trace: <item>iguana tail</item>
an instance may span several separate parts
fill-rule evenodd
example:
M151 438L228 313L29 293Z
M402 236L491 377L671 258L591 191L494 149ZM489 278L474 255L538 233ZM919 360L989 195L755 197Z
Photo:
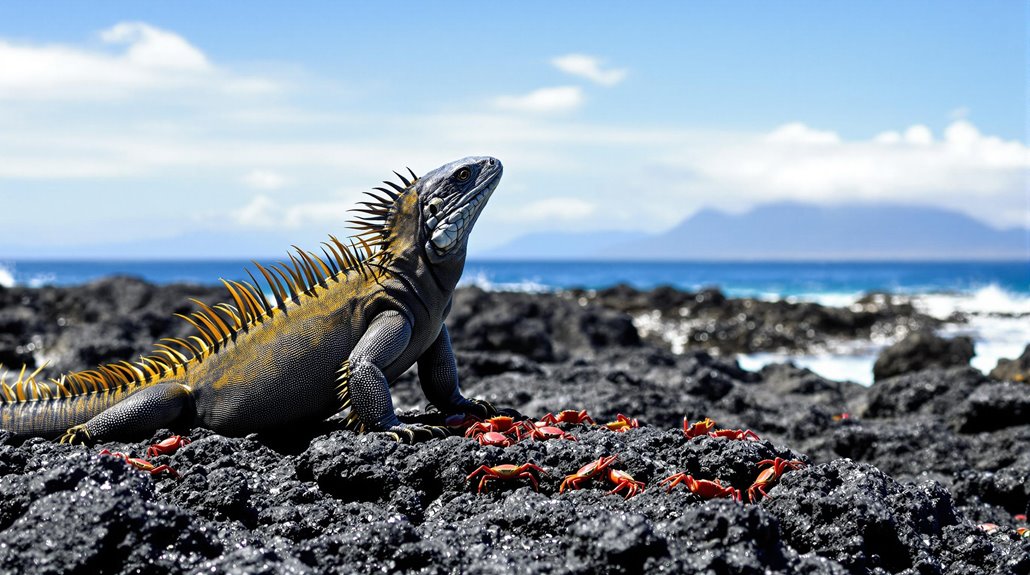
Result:
M0 367L0 429L6 430L18 436L58 437L70 428L85 422L148 384L145 380L130 378L109 365L93 370L67 374L58 380L40 381L36 379L42 367L30 374L26 374L24 366L13 384L8 383L5 371Z

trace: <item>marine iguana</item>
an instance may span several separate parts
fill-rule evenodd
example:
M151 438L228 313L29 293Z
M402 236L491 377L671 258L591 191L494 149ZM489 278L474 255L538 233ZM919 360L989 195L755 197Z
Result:
M360 431L385 431L400 441L414 441L447 434L445 428L400 421L394 410L388 384L416 363L421 387L429 402L445 414L470 413L484 417L497 412L487 401L465 399L460 390L455 359L444 320L450 310L453 292L463 270L469 234L502 176L502 163L492 157L469 157L443 166L419 178L409 169L411 180L399 174L400 184L386 181L354 210L360 214L351 224L358 232L347 245L333 236L321 245L324 258L296 247L289 264L257 266L275 303L265 298L254 275L248 271L253 282L223 281L233 302L210 306L195 300L200 309L182 317L196 328L196 335L159 341L151 354L135 362L121 361L43 381L23 367L13 384L0 375L0 428L24 436L60 437L61 442L83 442L142 435L173 425L204 426L227 436L285 429L302 422L321 420L349 407L348 423Z

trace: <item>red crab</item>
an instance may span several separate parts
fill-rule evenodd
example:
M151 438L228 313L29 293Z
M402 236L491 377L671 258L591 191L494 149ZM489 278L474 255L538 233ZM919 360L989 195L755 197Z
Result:
M554 439L563 439L577 442L577 438L559 428L537 422L529 432L529 436L534 439L540 441Z
M617 416L616 420L611 422L605 423L604 426L608 429L615 432L624 432L630 429L636 429L640 427L637 419L628 417L620 413Z
M708 433L709 437L722 438L727 438L731 440L744 440L759 441L760 437L756 433L751 430L744 430L738 429L734 430L728 429L721 429Z
M599 475L608 469L614 463L618 456L613 454L612 456L602 457L597 460L583 466L574 473L567 476L562 482L559 491L561 494L567 486L573 489L579 489L583 483Z
M991 523L981 523L976 527L988 534L993 534L997 532L1000 528L997 524Z
M664 484L668 483L667 491L671 491L677 485L682 483L693 493L705 499L709 499L725 497L729 497L738 501L742 501L742 495L740 490L727 486L723 486L720 481L702 480L697 480L690 475L685 473L677 473L662 480L660 483Z
M608 493L615 494L625 490L625 498L627 499L643 491L645 487L645 483L634 479L631 475L626 472L614 469L608 469L608 479L617 486Z
M704 435L706 435L715 427L715 423L711 418L706 418L691 425L687 417L683 417L683 430L686 437L690 439Z
M757 466L770 465L765 469L761 470L755 481L748 489L748 497L750 502L754 503L758 500L757 493L767 497L766 488L779 479L780 476L790 470L795 470L803 468L805 464L798 460L786 460L778 457L773 460L766 459L759 462Z
M119 452L112 452L106 449L99 452L100 455L109 455L123 460L128 464L133 466L141 470L149 472L153 476L163 472L177 478L180 476L174 469L167 465L162 465L156 466L146 460L139 458L133 458Z
M477 489L477 493L483 493L488 483L497 480L511 480L519 478L529 479L534 489L538 491L538 479L533 475L532 470L546 475L546 471L537 465L530 463L526 463L521 465L505 464L490 467L486 465L482 465L467 476L466 481L470 481L478 474L483 474Z
M511 437L502 433L493 431L483 433L479 433L475 438L481 445L488 446L509 447L515 443Z
M178 449L187 444L191 443L191 440L179 435L175 435L153 445L147 448L146 455L149 457L155 457L159 455L163 455L175 453Z
M573 410L563 410L556 415L549 413L542 417L540 421L551 425L555 425L561 423L578 424L585 423L594 425L595 421L588 415L586 410L577 411Z
M721 429L713 430L716 424L714 420L707 418L689 425L689 421L685 416L683 422L683 429L685 436L689 439L706 435L715 438L727 438L733 440L751 440L755 441L760 440L759 436L754 432L750 430L741 430Z
M508 434L514 433L517 439L521 439L521 433L525 428L524 422L518 422L513 418L509 416L495 416L484 421L473 424L465 433L466 438L478 439L481 435L489 433Z

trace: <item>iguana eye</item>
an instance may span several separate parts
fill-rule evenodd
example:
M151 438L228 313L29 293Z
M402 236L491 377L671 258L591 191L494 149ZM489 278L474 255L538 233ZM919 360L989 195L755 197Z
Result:
M471 171L467 168L461 168L455 175L456 180L460 182L464 182L468 180L471 175Z

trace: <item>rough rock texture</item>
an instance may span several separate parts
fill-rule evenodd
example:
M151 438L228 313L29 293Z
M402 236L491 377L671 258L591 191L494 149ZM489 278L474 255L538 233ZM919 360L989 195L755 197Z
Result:
M700 346L722 355L768 351L805 351L825 347L835 340L860 338L865 339L875 336L897 338L910 332L932 328L940 324L939 320L916 311L910 303L900 302L885 294L868 294L850 308L830 307L811 302L769 301L753 298L727 298L718 288L706 288L696 292L686 292L667 286L641 291L625 284L597 291L572 290L568 296L631 314L645 339L655 344L679 348Z
M173 465L183 478L152 477L98 452L102 447L141 456L148 442L168 436L169 430L130 444L113 443L86 448L33 439L20 443L0 431L0 573L633 573L662 571L692 573L1030 573L1030 538L1017 537L1015 515L1030 512L1030 421L1024 383L992 381L968 366L924 369L879 381L869 388L829 380L790 365L774 365L753 374L695 347L679 354L638 341L626 314L575 297L498 294L469 290L460 292L452 325L466 391L535 416L563 408L586 408L601 422L623 412L638 418L644 427L621 434L585 425L568 428L578 441L522 442L502 450L455 436L412 447L340 430L336 421L294 434L226 438L201 429L188 430L194 443L153 461ZM27 354L60 358L59 370L82 367L83 349L143 351L180 301L161 311L155 307L184 296L219 297L216 289L161 287L117 280L72 289L0 290L0 318L20 318L15 338L45 344ZM681 471L747 491L759 472L758 461L777 457L802 460L808 466L785 474L758 504L703 499L680 486L668 494L657 482ZM620 455L615 467L648 484L643 493L628 500L606 493L613 487L602 477L580 490L558 494L562 478L587 463L610 453ZM465 477L480 465L528 462L544 467L538 494L523 480L492 482L481 496ZM679 428L685 414L693 421L709 415L722 427L754 429L763 440L686 439ZM402 409L420 408L425 402L411 373L397 381L394 398ZM61 330L77 326L95 335L81 342ZM88 306L95 311L90 328L74 313ZM137 299L115 303L123 282ZM991 535L976 526L988 522L1000 527ZM19 353L1 340L0 355Z
M941 337L929 331L922 331L909 334L903 339L883 350L877 359L873 368L874 380L878 381L894 376L934 367L948 367L968 365L975 353L972 339L967 336L961 336L949 339Z
M461 350L502 351L517 353L538 361L550 362L591 355L593 351L612 346L637 346L641 341L627 314L596 307L584 314L583 306L573 300L548 294L532 294L513 292L487 292L474 286L460 291L455 300L448 322L456 348Z
M157 288L133 277L112 277L95 281L73 289L56 287L30 288L0 288L0 364L19 367L24 364L35 368L41 356L61 370L85 369L101 362L129 358L149 351L158 337L180 337L191 333L189 324L175 317L174 313L188 313L194 307L187 299L195 298L210 304L225 299L224 289L189 285L171 285Z
M1028 345L1017 359L1000 359L994 369L990 372L990 376L995 379L1026 383L1030 381L1030 345Z

